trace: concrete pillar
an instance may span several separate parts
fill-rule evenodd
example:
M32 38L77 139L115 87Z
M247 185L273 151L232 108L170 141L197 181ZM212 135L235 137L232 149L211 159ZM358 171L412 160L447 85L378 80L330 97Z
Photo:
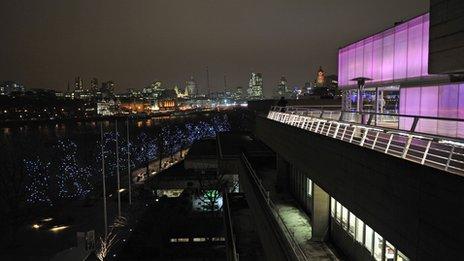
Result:
M289 184L289 178L290 172L289 174L290 168L290 164L283 159L280 155L276 154L276 167L277 171L276 184L276 191L278 192L286 190Z
M330 196L321 188L317 184L313 183L313 197L312 195L313 202L312 217L311 221L312 225L312 241L323 241L328 238L330 217Z

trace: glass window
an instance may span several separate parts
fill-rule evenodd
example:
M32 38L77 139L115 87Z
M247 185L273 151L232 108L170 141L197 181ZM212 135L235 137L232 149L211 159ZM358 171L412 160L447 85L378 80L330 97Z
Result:
M342 213L341 209L342 207L340 203L338 202L336 202L336 220L339 222L341 222L341 211Z
M356 218L356 239L359 243L363 244L364 229L364 225L363 221L358 218Z
M393 245L387 241L386 240L385 255L385 261L394 261L395 257L395 249ZM396 260L401 260L398 254L398 259Z
M407 256L405 255L399 251L398 250L397 257L397 261L409 261L409 258L405 257Z
M335 199L333 198L331 198L331 215L334 219L335 215L335 204L336 206L335 202Z
M342 227L345 229L347 229L348 225L348 211L343 205L342 208Z
M366 223L365 225L365 242L364 244L368 251L372 253L373 235L373 231Z
M355 227L356 217L353 213L349 212L349 225L348 230L349 234L351 234L354 238L355 236Z
M382 257L383 253L382 252L384 247L383 242L383 238L379 234L375 232L374 237L374 250L373 254L376 261L377 260L382 261Z
M307 179L307 192L308 196L312 196L312 180L308 178Z

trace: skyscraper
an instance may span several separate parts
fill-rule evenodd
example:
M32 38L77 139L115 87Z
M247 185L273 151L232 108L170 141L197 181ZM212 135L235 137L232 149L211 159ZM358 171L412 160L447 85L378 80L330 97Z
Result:
M97 91L99 89L98 80L98 79L94 77L94 78L91 79L90 83L90 87L91 91Z
M188 96L191 97L195 96L197 91L197 85L195 81L193 76L191 76L189 80L186 81L186 85L185 90L186 88L186 93L188 93Z
M285 97L288 98L290 91L288 90L288 86L286 78L282 75L278 84L277 87L274 97L275 98Z
M81 76L80 78L79 76L75 78L74 86L74 90L83 90L83 79L82 81Z
M263 93L263 78L261 73L254 73L254 71L251 75L251 77L249 83L249 87L247 91L248 93L248 98L251 99L262 99L264 98Z

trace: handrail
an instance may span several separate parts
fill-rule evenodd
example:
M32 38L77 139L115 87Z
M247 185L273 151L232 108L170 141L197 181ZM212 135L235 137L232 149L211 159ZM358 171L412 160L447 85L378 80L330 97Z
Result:
M438 120L451 121L464 122L464 119L456 118L425 116L419 115L401 114L381 113L368 111L358 112L360 111L341 110L341 112L352 113L368 115L375 115L390 116L399 117L418 118L425 119ZM284 109L291 109L293 108L300 109L327 108L339 108L342 106L334 105L320 105L322 106L316 105L312 106L302 105L298 105L294 106L271 106L271 110L275 110L274 108L279 109L277 108Z
M408 160L456 174L464 175L464 140L459 138L453 138L412 131L415 129L409 130L396 129L378 125L371 125L370 119L366 122L355 122L342 120L343 116L343 112L339 111L340 115L337 119L323 117L324 112L313 111L297 114L293 113L292 108L287 109L282 107L273 107L269 113L268 118L274 120L300 128L337 139ZM413 125L417 125L418 120L414 120ZM416 115L416 119L421 117Z
M417 126L422 122L419 120L434 120L438 123L440 121L449 121L459 123L464 125L464 119L454 118L437 117L414 115L381 113L369 112L345 111L335 111L331 110L327 111L321 110L315 110L308 108L302 111L300 107L295 108L296 106L285 107L273 106L270 111L284 111L288 113L297 112L314 114L312 113L318 112L321 116L318 118L323 118L325 112L335 112L339 113L338 121L341 122L351 123L355 122L359 124L374 126L379 126L391 130L399 130L406 132L424 135L434 139L445 139L464 144L464 131L462 136L452 136L442 135L438 133L434 133L423 131L418 131ZM407 128L398 126L395 128L378 124L381 121L377 121L376 116L387 116L397 118L398 125L402 121L411 121L411 127ZM346 114L354 114L360 116L358 121L342 120ZM368 118L363 118L364 115L368 115Z
M258 189L261 200L258 200L258 202L265 203L264 209L269 212L267 213L275 218L270 219L276 226L282 228L277 230L281 236L277 237L284 250L288 252L289 247L291 251L288 254L292 260L303 261L309 260L306 256L304 252L296 241L293 237L290 231L283 221L270 198L268 193L257 176L252 166L243 152L241 157L244 164L248 171L249 177L251 177L252 185Z
M228 193L227 191L223 191L224 213L224 222L226 229L227 260L230 261L237 261L239 260L239 256L236 249L235 240L235 236L233 230L232 220L230 212Z

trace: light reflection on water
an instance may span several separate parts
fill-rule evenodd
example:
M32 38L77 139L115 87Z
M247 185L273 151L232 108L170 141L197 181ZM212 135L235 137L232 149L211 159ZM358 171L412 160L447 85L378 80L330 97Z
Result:
M70 133L78 133L82 132L84 133L98 131L100 127L100 121L76 121L72 122L68 121L69 122L47 123L32 123L24 125L2 127L0 125L0 139L14 135L28 135L32 134L47 137L63 137ZM131 120L131 128L135 127L138 128L152 127L162 122L171 121L169 120L184 118L190 116L161 116L155 118ZM114 120L103 120L103 125L104 129L108 129L114 127ZM117 121L120 125L123 121L125 127L126 120L122 119Z

